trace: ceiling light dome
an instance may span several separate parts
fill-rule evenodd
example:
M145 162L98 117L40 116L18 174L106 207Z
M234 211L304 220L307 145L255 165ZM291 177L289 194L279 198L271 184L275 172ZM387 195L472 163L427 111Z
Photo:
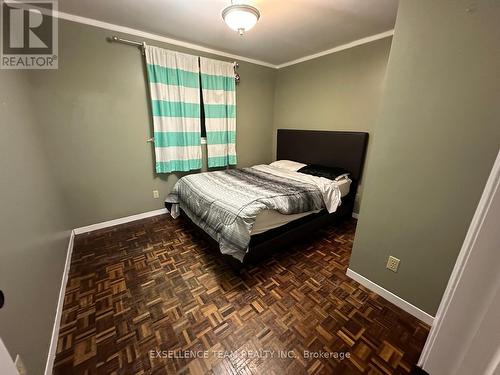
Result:
M232 29L236 31L241 35L243 35L247 31L254 27L260 17L260 13L257 8L249 5L243 4L232 4L224 9L222 12L222 16L227 25Z

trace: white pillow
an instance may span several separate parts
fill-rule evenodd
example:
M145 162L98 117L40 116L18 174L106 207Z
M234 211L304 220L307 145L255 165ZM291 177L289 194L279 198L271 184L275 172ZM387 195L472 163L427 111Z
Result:
M342 174L336 177L335 180L335 181L339 181L345 179L349 179L349 177L350 173L346 173Z
M289 160L279 160L270 164L270 166L283 169L290 171L296 172L297 171L301 168L306 166L308 164L305 164Z

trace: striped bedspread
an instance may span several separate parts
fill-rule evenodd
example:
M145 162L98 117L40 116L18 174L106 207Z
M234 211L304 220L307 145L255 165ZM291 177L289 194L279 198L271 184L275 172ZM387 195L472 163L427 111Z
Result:
M326 208L330 212L334 212L340 203L340 192L336 183L327 179L289 171L265 165L260 165L249 168L233 169L189 175L181 178L176 184L171 194L167 197L166 202L172 204L171 214L175 219L179 214L179 206L190 219L219 243L221 252L242 261L247 251L250 240L251 230L258 214L265 209L275 210L282 214L294 214Z

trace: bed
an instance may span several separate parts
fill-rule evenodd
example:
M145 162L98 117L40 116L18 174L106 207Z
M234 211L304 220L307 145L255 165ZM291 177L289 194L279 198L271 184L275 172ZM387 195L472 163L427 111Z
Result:
M210 241L217 242L222 252L234 267L239 268L244 264L256 261L276 250L307 236L316 229L334 220L339 220L351 216L357 189L364 163L368 134L361 132L340 132L279 129L277 133L277 160L292 160L306 164L343 168L349 172L349 178L333 182L324 178L283 170L274 166L261 165L247 168L205 173L183 177L176 185L166 201L166 206L175 218L181 214L191 220Z

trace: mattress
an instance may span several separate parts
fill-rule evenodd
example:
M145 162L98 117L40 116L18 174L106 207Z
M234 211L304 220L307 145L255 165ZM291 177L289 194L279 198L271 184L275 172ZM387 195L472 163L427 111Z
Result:
M288 215L282 214L275 210L264 210L257 215L254 225L252 228L251 233L253 235L259 234L267 231L284 225L290 222L301 218L322 211L320 210L310 211L296 214L292 214ZM346 196L349 192L351 181L347 179L339 182L339 188L342 197Z

